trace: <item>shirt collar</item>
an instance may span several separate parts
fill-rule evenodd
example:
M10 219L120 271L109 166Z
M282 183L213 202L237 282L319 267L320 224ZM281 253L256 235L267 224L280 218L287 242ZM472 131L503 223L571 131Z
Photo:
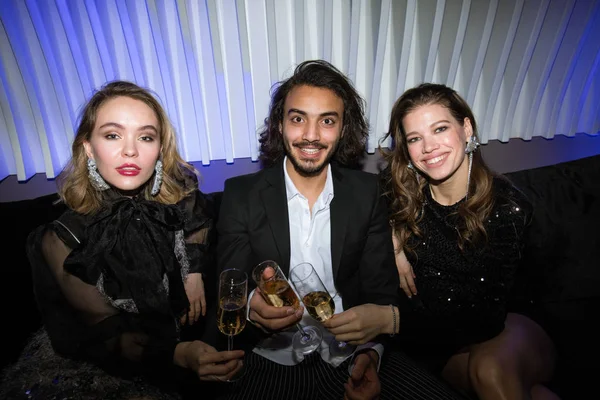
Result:
M325 185L317 201L318 203L320 199L324 199L325 204L323 205L328 206L333 198L334 192L332 176L330 163L327 167L327 175ZM287 200L288 202L296 196L304 197L298 190L291 179L287 171L286 165L287 157L285 155L283 162L284 177L286 190Z

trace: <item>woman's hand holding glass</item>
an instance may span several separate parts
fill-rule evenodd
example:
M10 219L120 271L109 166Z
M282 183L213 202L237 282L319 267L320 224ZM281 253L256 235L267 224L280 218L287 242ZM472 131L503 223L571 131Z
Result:
M344 341L352 345L358 345L366 343L372 340L381 334L395 332L392 330L393 321L392 312L389 305L365 304L353 307L341 313L335 315L323 324L330 332L334 334L337 340Z
M250 320L271 331L278 331L289 327L295 323L298 330L293 336L292 343L293 349L305 355L314 352L320 345L322 336L319 330L313 327L302 327L299 323L302 317L304 310L285 276L276 262L268 260L257 265L253 272L253 278L257 285L256 291L261 296L253 296L250 302Z
M174 360L175 364L181 367L190 369L195 372L199 379L203 381L228 381L238 374L243 367L242 359L244 355L244 351L240 350L218 352L215 348L201 341L194 341L192 342L182 342L178 344L175 350Z

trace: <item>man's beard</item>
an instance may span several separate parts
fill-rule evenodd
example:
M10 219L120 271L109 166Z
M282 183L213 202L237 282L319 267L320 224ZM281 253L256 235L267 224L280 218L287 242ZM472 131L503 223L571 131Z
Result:
M284 139L284 145L288 158L291 162L295 170L300 176L307 177L311 177L318 176L326 167L336 152L339 144L339 140L332 144L332 146L322 162L319 164L315 164L315 162L308 161L303 162L297 158L292 151L292 147L300 148L300 146L289 145L291 144ZM327 147L318 143L308 142L304 142L300 145L316 145L322 149Z

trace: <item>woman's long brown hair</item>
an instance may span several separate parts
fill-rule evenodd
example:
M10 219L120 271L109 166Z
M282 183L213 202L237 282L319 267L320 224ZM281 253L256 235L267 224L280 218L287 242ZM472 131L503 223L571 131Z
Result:
M444 85L438 84L424 83L405 92L394 104L390 119L389 131L386 136L392 138L393 144L390 150L379 148L388 164L386 177L388 190L386 194L390 200L391 210L390 222L403 250L412 251L407 245L410 235L423 236L417 224L422 216L424 200L423 190L428 183L428 177L408 167L410 159L406 139L406 135L402 123L404 118L411 112L424 105L437 104L448 109L453 117L463 126L465 118L469 118L475 137L478 138L477 127L473 113L464 99L454 90ZM476 245L487 240L484 222L489 216L494 205L494 199L492 190L493 174L482 158L479 151L473 153L473 162L467 200L460 205L457 212L460 218L457 228L459 233L458 244L462 251L468 245Z

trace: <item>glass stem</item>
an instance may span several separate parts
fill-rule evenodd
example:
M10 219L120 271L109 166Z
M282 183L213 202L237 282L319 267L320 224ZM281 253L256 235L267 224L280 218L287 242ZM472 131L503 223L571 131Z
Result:
M233 335L228 335L228 340L227 345L228 351L232 351L233 349Z
M296 324L296 325L302 336L302 340L305 342L309 340L310 339L310 335L307 333L306 332L301 325L302 324L298 324L300 323Z

